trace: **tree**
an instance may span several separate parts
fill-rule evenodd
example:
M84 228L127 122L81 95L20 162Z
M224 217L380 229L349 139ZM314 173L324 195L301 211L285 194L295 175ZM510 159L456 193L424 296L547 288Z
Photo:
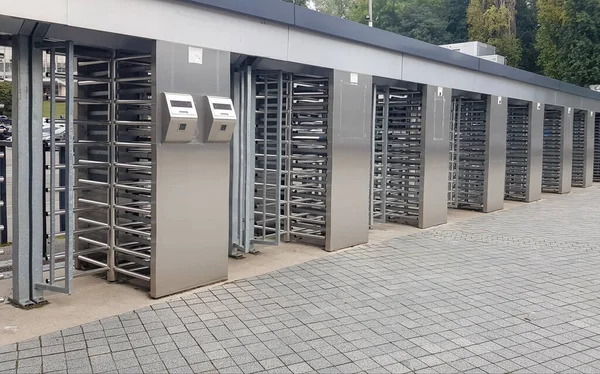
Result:
M516 36L521 41L522 49L521 61L518 66L525 70L533 72L541 72L537 61L539 55L535 46L535 41L538 25L536 0L519 0L516 4Z
M473 41L478 41L492 45L496 47L499 54L504 55L507 59L509 65L516 66L520 61L522 49L520 40L516 36L515 6L514 0L471 0L467 10L467 20L469 27L469 39Z
M324 13L344 19L348 19L349 11L353 7L356 0L317 0L312 2L314 4L315 10Z
M598 84L600 80L600 46L600 0L565 0L565 17L561 34L558 37L557 60L556 65L559 70L559 78L571 83L583 86L588 86L592 84Z
M536 40L535 44L539 54L538 62L542 70L545 75L559 79L561 74L558 57L559 38L566 22L566 15L565 0L537 0L538 12L538 18L539 28L536 35Z
M448 21L447 31L452 39L452 43L468 41L468 28L466 16L467 8L469 4L469 0L452 0L445 2L446 10Z
M434 44L444 44L466 40L466 26L463 35L454 35L455 31L460 33L460 18L456 9L460 9L462 1L465 5L462 11L466 10L466 4L469 0L458 0L458 4L447 0L374 0L373 5L373 23L375 27ZM349 19L360 23L367 24L368 6L368 0L354 0L351 4L347 14ZM453 23L450 25L450 17L453 17Z
M4 108L0 108L0 114L6 115L10 117L12 113L12 86L11 82L1 81L0 84L0 104L4 104Z
M302 6L307 7L308 7L309 0L282 0L285 2L291 3Z

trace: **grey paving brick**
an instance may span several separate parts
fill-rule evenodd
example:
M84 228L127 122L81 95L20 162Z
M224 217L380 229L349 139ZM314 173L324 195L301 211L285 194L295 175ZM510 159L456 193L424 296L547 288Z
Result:
M143 373L156 374L163 374L167 372L167 368L165 366L162 362L154 362L152 363L144 364L141 366Z
M210 361L206 361L208 362L204 362L196 364L190 365L194 373L213 373L217 371Z
M44 372L48 372L62 370L67 370L67 364L66 357L64 353L58 353L60 354L55 354L43 356L42 361L42 367Z
M40 357L29 357L31 358L19 359L18 362L18 366L19 368L30 367L36 367L41 370L42 362L42 358Z

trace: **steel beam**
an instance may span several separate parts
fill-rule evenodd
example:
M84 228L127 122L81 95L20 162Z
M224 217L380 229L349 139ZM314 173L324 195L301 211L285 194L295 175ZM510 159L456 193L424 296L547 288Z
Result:
M542 181L543 147L544 125L544 103L530 103L529 110L528 152L527 183L527 188L525 202L531 202L536 201L541 199Z
M508 109L508 98L497 96L488 96L486 128L486 140L484 190L483 211L485 213L503 209L505 184L506 156L507 121Z
M448 127L451 117L452 90L435 86L425 86L423 90L423 97L421 145L421 160L420 203L418 226L422 228L443 224L447 222L447 203L449 135Z
M567 193L571 192L572 172L573 134L573 117L574 111L572 107L566 107L562 112L561 140L560 161L560 165L559 188L558 193Z
M32 284L30 278L30 234L31 230L30 223L30 146L29 142L30 134L30 85L29 78L30 50L29 37L24 35L15 35L12 40L13 56L13 93L12 101L13 124L12 163L13 228L13 250L12 254L13 274L13 290L11 302L19 306L24 307L32 305L30 292Z

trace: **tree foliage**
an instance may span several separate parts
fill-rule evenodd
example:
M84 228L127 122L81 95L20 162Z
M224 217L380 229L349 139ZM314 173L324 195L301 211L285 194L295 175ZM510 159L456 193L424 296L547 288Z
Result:
M537 7L536 0L519 0L516 4L516 36L521 41L522 49L521 61L518 66L525 70L533 72L540 72L540 69L538 65L538 53L535 47L535 39L538 26L537 13Z
M298 5L307 7L309 2L309 0L282 0L285 2L292 3Z
M373 5L373 23L375 27L434 44L444 44L466 40L466 26L461 30L460 12L461 3L465 3L462 11L464 20L464 14L468 0L457 0L457 5L453 1L441 0L374 0ZM367 24L368 6L368 0L352 0L348 15L348 19L365 24Z
M600 82L600 67L598 63L600 59L600 0L538 0L538 17L540 25L537 36L536 45L539 52L539 62L545 75L579 85L586 86Z
M498 53L506 57L509 65L515 66L520 62L522 49L521 45L521 41L517 38L516 33L515 19L516 10L511 8L511 3L503 3L502 0L471 0L467 10L467 22L469 26L469 40L478 41L492 45L496 47Z
M4 108L0 108L0 114L6 115L10 117L12 113L12 86L11 82L0 81L0 104L4 104Z
M537 0L538 12L538 18L539 28L536 35L536 47L539 52L539 63L545 75L557 78L561 75L558 57L559 36L563 29L566 21L566 15L565 0Z

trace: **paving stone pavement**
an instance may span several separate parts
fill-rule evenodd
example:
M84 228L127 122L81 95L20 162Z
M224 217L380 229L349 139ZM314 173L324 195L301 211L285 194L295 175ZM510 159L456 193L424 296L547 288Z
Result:
M474 220L424 231L376 245L368 245L264 275L234 282L204 290L176 301L164 303L46 335L37 339L0 347L0 373L70 373L194 373L203 372L244 373L270 372L279 373L331 373L480 372L493 373L600 372L600 240L600 191L595 187L589 191L483 216Z

